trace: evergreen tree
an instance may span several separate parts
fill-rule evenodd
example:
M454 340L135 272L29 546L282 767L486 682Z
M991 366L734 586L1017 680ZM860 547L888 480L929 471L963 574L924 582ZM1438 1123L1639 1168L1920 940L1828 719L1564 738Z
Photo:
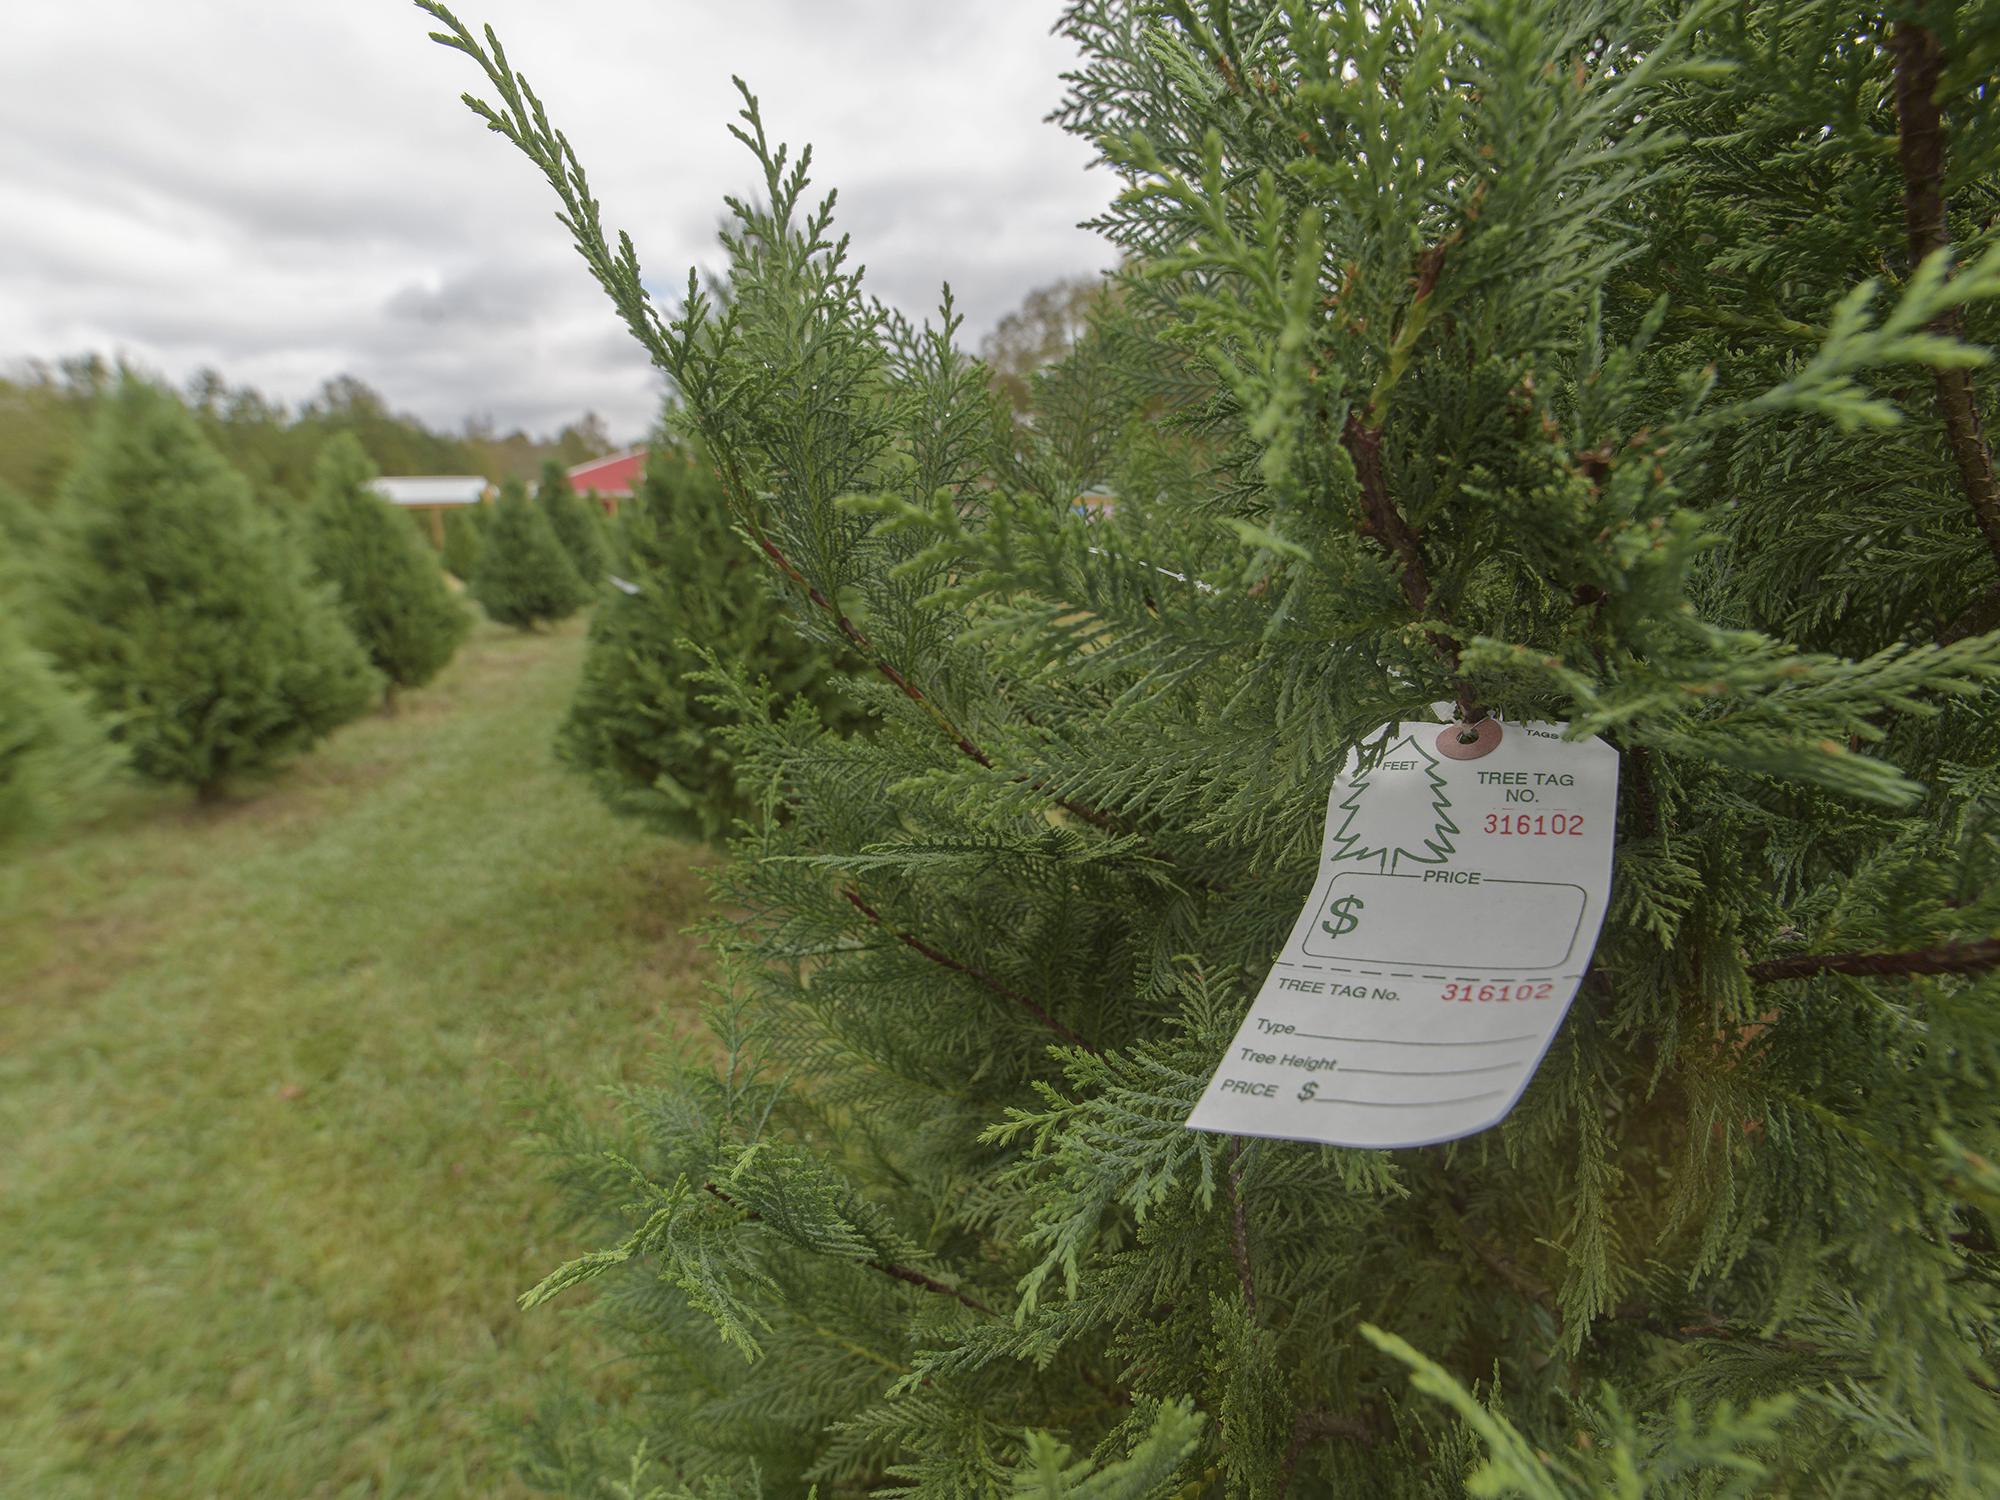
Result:
M711 467L663 439L652 444L641 480L623 513L621 575L635 592L608 590L593 616L581 680L557 742L561 758L588 773L609 805L685 837L715 839L754 809L737 784L735 763L723 731L733 718L710 700L705 662L715 658L766 679L779 712L800 697L836 727L853 727L855 716L838 693L846 673L789 621L755 554L731 528L726 500Z
M30 648L12 617L0 611L0 844L84 811L117 770L120 759L85 697L62 679L44 654Z
M2000 1111L2000 497L1987 438L2000 273L1988 208L2000 186L2000 11L1938 2L1883 11L1812 0L1434 0L1406 5L1074 2L1063 26L1085 51L1062 114L1125 182L1099 226L1126 257L1121 337L1086 341L1044 379L1025 446L994 455L992 400L943 319L917 331L869 300L800 158L770 144L748 93L740 130L763 179L733 205L726 314L691 280L678 310L652 306L629 244L606 237L582 169L502 55L427 2L499 97L472 107L546 173L595 275L680 393L732 504L808 628L869 662L878 733L844 741L739 677L736 753L779 816L739 846L712 929L731 981L714 1017L723 1061L638 1092L615 1138L557 1116L579 1200L617 1228L611 1245L552 1274L534 1301L595 1279L602 1325L645 1362L645 1394L619 1410L552 1412L530 1471L566 1492L970 1495L1979 1495L2000 1492ZM1583 989L1524 1098L1498 1128L1442 1147L1372 1152L1191 1133L1183 1125L1312 885L1329 783L1354 750L1439 701L1605 737L1622 758L1613 907ZM1109 515L1072 513L1089 470L1146 477ZM1090 431L1074 424L1109 405L1143 417Z
M32 648L27 634L36 613L38 580L47 566L55 534L49 517L19 494L0 484L0 845L31 830L49 827L88 807L121 763L104 726L82 694L56 671L46 655Z
M483 523L479 553L468 587L471 594L494 621L530 631L543 622L567 618L592 598L542 508L530 502L524 486L517 480L508 480Z
M101 404L86 451L64 483L61 519L38 592L36 641L95 699L141 774L217 795L229 778L267 769L367 709L381 683L326 590L312 581L296 548L251 498L247 484L222 462L172 395L128 377Z
M33 559L46 549L50 532L50 519L44 510L4 484L0 484L0 585L11 575L33 573Z
M444 524L443 568L463 583L469 581L475 569L481 545L479 507L467 506L455 508L446 512Z
M429 681L449 660L471 624L465 609L452 597L433 552L372 487L377 472L356 438L342 433L329 441L315 469L313 499L303 528L309 557L320 576L335 588L350 629L393 690Z
M580 579L594 592L602 585L610 561L601 514L575 493L562 466L552 458L543 462L535 499L571 560Z

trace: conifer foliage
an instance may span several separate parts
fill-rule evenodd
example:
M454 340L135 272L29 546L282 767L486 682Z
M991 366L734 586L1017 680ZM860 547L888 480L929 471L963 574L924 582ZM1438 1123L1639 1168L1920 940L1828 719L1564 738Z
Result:
M779 713L799 697L836 726L852 726L855 713L839 693L848 673L788 619L759 557L732 529L720 483L709 465L677 446L661 440L651 446L641 481L623 512L621 574L636 592L608 591L593 616L582 678L557 743L562 758L589 774L608 804L677 834L714 840L755 809L738 784L733 750L724 732L734 716L710 700L717 690L706 676L712 661L728 662L765 681Z
M444 540L441 557L445 570L462 582L469 581L476 567L481 543L480 519L477 507L457 507L446 513L444 524Z
M81 693L61 679L46 656L30 647L12 617L0 610L0 844L84 810L117 770L120 761L102 725Z
M1124 183L1098 226L1126 258L1110 325L1037 382L1023 448L994 453L992 404L950 313L915 329L867 298L807 165L767 139L749 93L738 129L762 177L733 207L728 297L654 306L629 243L606 236L582 168L501 53L428 4L495 93L472 107L546 174L597 278L679 392L743 525L808 628L867 661L877 734L844 740L739 677L737 755L781 816L738 846L713 933L732 983L714 1018L724 1060L637 1094L620 1136L552 1121L610 1243L552 1274L537 1299L595 1280L603 1325L645 1362L645 1395L617 1411L553 1413L533 1471L566 1492L972 1495L1973 1495L2000 1492L2000 1114L2000 512L1989 443L2000 277L1989 208L2000 188L2000 11L1976 4L1860 8L1814 0L1432 0L1423 4L1074 0L1063 24L1086 53L1062 113ZM1448 1146L1377 1152L1191 1134L1184 1123L1312 885L1331 778L1439 701L1605 737L1622 758L1613 905L1587 981L1524 1098L1500 1127ZM1128 475L1112 514L1076 515L1078 485Z
M542 508L532 503L519 480L508 480L481 528L479 552L468 587L472 596L494 621L526 630L570 616L591 597Z
M346 621L371 659L392 686L409 687L428 681L447 663L463 639L470 622L465 609L451 596L434 553L389 504L371 489L376 470L356 439L344 433L328 441L315 469L312 504L304 523L307 552L318 575L336 589Z
M312 580L296 546L253 501L246 483L220 459L173 396L128 377L101 405L84 453L64 483L61 512L36 600L36 641L90 695L143 775L216 795L231 777L264 771L367 709L381 684L327 589Z
M0 486L0 845L30 831L50 827L87 808L121 764L104 725L83 694L61 676L45 654L33 648L28 635L39 583L48 564L52 535L49 519L41 510L5 486Z
M563 466L551 458L543 463L536 492L536 504L543 510L582 582L594 592L602 583L610 560L601 515L573 490Z

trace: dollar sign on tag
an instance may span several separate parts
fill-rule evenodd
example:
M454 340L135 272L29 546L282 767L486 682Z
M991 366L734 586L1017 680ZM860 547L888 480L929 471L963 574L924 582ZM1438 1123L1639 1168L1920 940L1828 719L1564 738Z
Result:
M1329 920L1322 921L1321 926L1329 935L1337 938L1355 929L1360 922L1357 913L1366 908L1365 904L1359 895L1350 895L1332 903L1328 910Z
M1317 1083L1308 1080L1300 1089L1297 1097L1302 1102L1309 1101L1313 1099L1317 1092Z

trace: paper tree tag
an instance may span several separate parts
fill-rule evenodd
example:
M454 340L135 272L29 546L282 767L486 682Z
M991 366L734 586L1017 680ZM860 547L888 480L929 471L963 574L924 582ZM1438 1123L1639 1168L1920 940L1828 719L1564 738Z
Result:
M1604 915L1610 880L1618 755L1600 740L1564 743L1561 724L1487 724L1477 744L1461 745L1457 726L1411 723L1390 727L1391 747L1369 771L1338 777L1330 795L1320 871L1309 900L1188 1125L1194 1129L1374 1148L1416 1146L1467 1136L1496 1124L1514 1107L1555 1035L1587 967Z

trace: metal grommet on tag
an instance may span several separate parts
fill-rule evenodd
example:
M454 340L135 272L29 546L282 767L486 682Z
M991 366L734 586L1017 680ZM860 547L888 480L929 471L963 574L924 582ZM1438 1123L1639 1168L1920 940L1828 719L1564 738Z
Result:
M1446 726L1436 739L1436 749L1448 758L1463 761L1481 758L1497 748L1502 738L1502 728L1498 721L1488 717L1471 726L1458 723ZM1464 738L1469 728L1472 736L1469 740Z

